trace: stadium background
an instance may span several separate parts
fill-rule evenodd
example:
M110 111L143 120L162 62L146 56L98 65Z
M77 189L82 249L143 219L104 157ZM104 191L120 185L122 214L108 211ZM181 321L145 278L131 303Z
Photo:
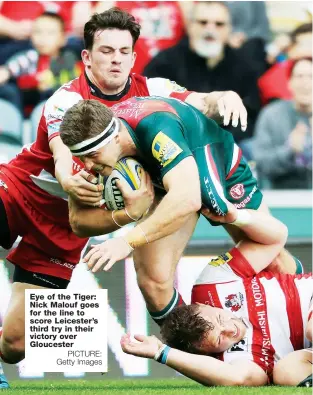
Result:
M129 376L156 377L170 377L177 376L173 371L158 364L123 354L119 346L119 340L124 331L152 334L158 334L158 329L155 324L151 322L146 313L143 300L136 284L132 261L130 259L125 262L118 262L110 273L102 273L95 277L82 265L76 270L72 284L75 288L95 288L100 287L108 289L109 303L108 341L109 345L109 374L104 377L111 379ZM303 262L306 271L311 270L312 254L312 194L310 190L286 191L265 191L265 198L274 214L289 226L289 235L287 248ZM209 259L227 250L231 245L229 238L222 229L212 229L205 221L201 219L186 252L186 256L180 262L177 273L176 282L179 289L187 302L193 281ZM290 30L305 20L308 2L269 2L266 7L276 31L285 31ZM5 261L6 251L0 250L0 323L10 297L10 278L12 278L12 266ZM17 366L5 366L5 371L10 381L19 377L30 378L42 378L83 377L84 374L73 376L56 374L34 375L30 368L21 363ZM22 143L30 143L34 138L34 129L41 109L39 106L38 113L27 119L20 119L23 131ZM19 148L20 144L11 144L1 141L0 146L0 160L7 161ZM1 111L2 122L9 123L16 121L14 115ZM96 379L100 375L88 374L85 378ZM92 242L100 242L104 238L96 238Z

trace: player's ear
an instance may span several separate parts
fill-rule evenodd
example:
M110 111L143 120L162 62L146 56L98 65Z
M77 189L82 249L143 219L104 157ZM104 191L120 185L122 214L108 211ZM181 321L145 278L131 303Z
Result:
M85 66L89 68L91 67L90 54L89 50L85 49L83 49L81 53L82 60Z
M121 144L120 143L120 133L118 133L114 138L114 143L117 145Z
M134 67L135 62L137 57L137 53L135 52L133 52L132 57L132 66L130 67Z

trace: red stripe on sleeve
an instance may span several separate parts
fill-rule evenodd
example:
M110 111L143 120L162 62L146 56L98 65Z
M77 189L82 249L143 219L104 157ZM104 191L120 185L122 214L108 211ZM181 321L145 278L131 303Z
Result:
M232 169L230 171L226 178L227 181L233 174L234 174L238 167L240 163L242 155L242 151L239 147L238 157L236 162Z
M48 137L48 140L49 142L55 137L59 136L61 134L58 132L56 132L52 134Z
M185 101L190 94L194 92L190 91L187 91L187 90L183 92L172 92L170 95L171 98L175 98L181 100L181 101Z
M221 184L220 178L215 162L211 152L211 148L209 144L205 146L206 152L207 152L207 156L209 160L211 166L215 177L217 181Z
M256 273L252 266L250 264L245 257L241 254L240 250L235 247L229 251L229 253L232 257L232 259L226 263L228 263L228 264L233 270L237 275L243 278L247 277L251 277L255 275Z

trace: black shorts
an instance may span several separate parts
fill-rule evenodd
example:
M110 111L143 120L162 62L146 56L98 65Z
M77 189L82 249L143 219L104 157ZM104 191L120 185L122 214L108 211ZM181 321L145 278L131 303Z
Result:
M13 282L17 282L30 284L39 286L52 289L66 289L70 281L68 280L52 276L46 274L31 272L24 269L16 265L15 264L15 268L13 278Z

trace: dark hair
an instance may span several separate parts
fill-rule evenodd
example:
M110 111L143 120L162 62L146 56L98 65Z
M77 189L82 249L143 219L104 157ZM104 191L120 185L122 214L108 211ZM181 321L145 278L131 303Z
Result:
M95 13L91 18L85 25L84 30L84 40L86 49L91 50L94 42L94 36L97 31L102 30L111 29L128 30L132 36L133 40L133 48L139 37L141 26L136 21L133 15L116 7L114 7L102 13Z
M38 16L37 19L44 17L50 18L55 20L59 22L61 26L63 32L64 30L65 32L65 24L64 20L59 14L49 11L45 11L45 12Z
M64 144L68 146L71 146L96 136L102 132L112 120L113 114L112 110L103 104L96 100L82 100L67 110L60 126L60 136Z
M306 24L302 24L296 28L296 29L292 31L290 35L292 43L295 43L297 38L297 36L302 35L300 34L312 33L312 23L304 23Z
M176 307L165 319L161 328L161 335L164 342L171 347L190 353L198 354L199 353L203 353L201 346L205 338L207 332L214 329L214 325L210 322L200 316L199 306L194 304Z

